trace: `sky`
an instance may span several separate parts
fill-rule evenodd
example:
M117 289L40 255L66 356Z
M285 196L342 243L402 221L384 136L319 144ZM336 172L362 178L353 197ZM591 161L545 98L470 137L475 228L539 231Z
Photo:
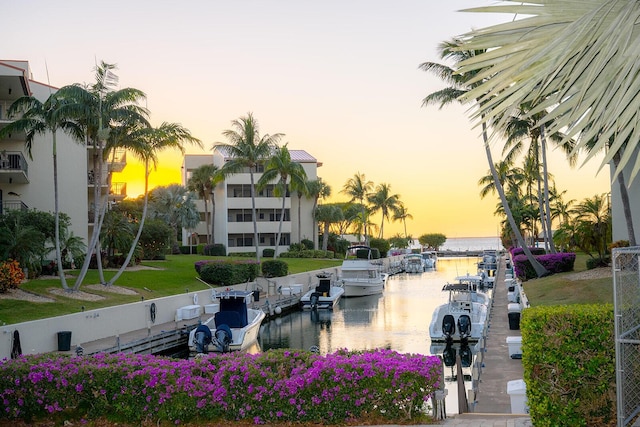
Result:
M209 154L214 143L225 142L223 131L232 128L231 122L252 112L263 134L283 133L289 149L304 149L322 163L317 173L332 189L331 203L348 200L341 191L347 180L359 172L375 184L388 183L414 217L406 222L407 233L414 237L429 233L441 233L449 237L481 237L498 235L500 218L494 215L498 201L497 195L480 199L478 179L490 173L479 129L470 121L467 106L421 107L424 96L446 87L442 81L418 68L422 62L441 62L437 44L477 28L511 20L510 16L462 12L466 8L494 4L483 0L385 0L321 0L147 1L28 0L5 2L2 6L3 16L16 18L3 20L3 42L0 59L29 61L34 80L57 86L94 82L94 66L101 61L117 65L120 88L131 87L145 91L153 126L166 122L179 123L203 142L203 149L187 145L188 154ZM600 158L571 170L560 154L550 149L549 171L554 175L557 189L566 190L565 200L581 200L610 190L608 169L598 173ZM150 176L151 187L180 181L181 153L172 150L161 154L158 167ZM123 175L113 180L127 182L128 195L135 196L143 191L143 168L130 159ZM403 223L384 223L384 238L404 233ZM503 141L492 142L494 162L500 158Z

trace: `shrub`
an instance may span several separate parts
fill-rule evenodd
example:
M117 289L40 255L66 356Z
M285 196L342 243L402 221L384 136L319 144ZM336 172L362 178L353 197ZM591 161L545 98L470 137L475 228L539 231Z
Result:
M262 256L265 258L273 258L275 254L275 249L271 248L265 248L264 250L263 248Z
M202 260L195 263L194 267L202 280L210 284L216 284L220 286L226 286L255 280L259 271L259 264L255 261L238 261L216 260Z
M529 409L533 424L537 426L600 426L615 425L616 409L615 382L614 324L613 307L609 304L538 307L529 308L523 311L521 324L524 377Z
M25 275L17 260L9 260L0 262L0 293L6 293L10 289L17 289L21 282L25 279Z
M305 249L312 250L314 249L314 246L313 241L312 241L308 239L303 239L301 242L301 244Z
M267 260L262 262L261 270L264 277L282 277L288 275L288 264L281 260Z
M157 259L164 259L165 255L170 249L167 243L173 232L170 226L161 220L154 219L146 221L139 240L139 245L143 248L142 259L152 260Z
M576 256L575 253L558 253L554 254L547 254L535 256L536 260L548 270L551 274L563 272L573 271ZM524 281L537 277L536 271L524 254L520 254L513 257L513 262L515 271L517 277Z
M600 267L606 267L608 266L610 262L610 258L608 257L604 257L606 258L588 258L586 261L586 267L588 270Z
M289 252L299 252L304 250L307 249L303 244L299 243L292 243L289 247ZM313 249L313 248L314 247L310 248Z
M388 252L390 248L390 244L387 240L379 238L371 238L370 241L369 245L373 248L377 249L379 251L379 255L378 258L382 257L386 257Z
M225 245L217 243L218 244L205 245L203 248L203 253L204 255L215 256L226 256L226 249Z

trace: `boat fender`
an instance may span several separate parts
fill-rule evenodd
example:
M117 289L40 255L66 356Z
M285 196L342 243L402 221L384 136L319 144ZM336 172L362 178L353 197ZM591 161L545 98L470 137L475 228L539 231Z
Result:
M151 303L150 308L150 319L152 323L155 323L157 308L155 303Z
M193 301L194 305L198 305L198 294L194 294L193 297Z

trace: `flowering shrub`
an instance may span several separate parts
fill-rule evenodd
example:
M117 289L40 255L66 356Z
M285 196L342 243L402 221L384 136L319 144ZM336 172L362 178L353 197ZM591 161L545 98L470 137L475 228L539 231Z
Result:
M438 357L402 354L389 350L354 352L343 350L325 356L303 351L272 350L258 355L238 353L214 354L192 360L182 360L146 355L119 354L115 355L100 354L84 357L73 357L51 354L21 357L16 360L0 360L0 419L40 419L64 412L66 419L93 419L101 417L132 422L171 421L175 424L190 422L250 421L256 424L275 422L308 422L334 424L369 415L377 415L393 420L409 421L424 416L423 408L430 396L439 386L442 366Z
M19 262L15 260L9 260L0 262L0 293L4 293L11 289L16 289L25 278L24 272L20 267Z
M535 257L538 261L542 265L552 274L564 272L573 271L576 257L576 253L558 253L554 254L536 255ZM513 261L516 276L522 280L526 280L537 277L537 274L525 254L514 256Z

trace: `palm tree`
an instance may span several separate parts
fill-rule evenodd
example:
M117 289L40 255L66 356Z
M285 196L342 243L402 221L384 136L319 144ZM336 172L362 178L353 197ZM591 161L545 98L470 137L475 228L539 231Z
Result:
M342 211L339 205L335 204L324 204L318 206L315 212L315 216L318 222L323 224L323 237L322 250L326 251L328 247L329 233L330 226L334 223L341 221L343 217L342 215Z
M610 208L607 194L602 194L585 199L582 203L578 204L574 210L576 216L576 220L582 224L581 228L583 232L582 234L589 237L592 246L596 248L600 259L604 262L609 234L610 214Z
M83 265L74 284L74 290L79 289L86 275L93 252L99 253L99 238L101 225L103 221L108 199L107 195L102 193L104 165L107 161L112 150L121 146L117 137L125 132L112 131L119 127L142 126L149 126L147 110L138 104L147 97L142 91L132 88L125 88L114 91L115 83L112 71L117 67L113 64L102 62L95 69L95 83L88 85L75 84L61 88L58 92L63 94L68 101L62 109L64 115L75 119L83 128L85 141L94 148L93 169L97 178L93 183L94 187L94 201L96 205L93 222L94 226ZM101 282L105 283L99 263ZM108 170L108 175L107 184L110 184L110 174ZM96 257L100 262L100 256Z
M390 184L382 183L376 186L375 192L368 196L368 201L371 206L371 212L375 213L379 211L381 214L381 221L379 238L384 238L384 223L385 219L389 220L391 215L398 207L400 202L399 201L400 196L397 194L391 194L391 189Z
M445 65L431 62L426 62L419 65L422 70L434 73L451 86L430 94L423 99L423 106L434 104L440 104L440 108L448 104L465 99L472 102L480 103L479 96L472 98L465 96L471 92L475 92L475 87L481 84L483 78L482 69L463 72L459 69L454 69ZM518 243L539 277L549 274L548 270L535 258L526 244L514 220L508 205L504 190L500 182L492 157L487 130L487 122L482 120L482 132L487 160L506 216ZM482 54L484 50L462 50L463 44L461 40L455 40L441 43L439 47L440 53L442 59L455 61L457 67L465 61L469 61Z
M144 225L146 217L148 205L148 183L150 171L150 163L155 168L157 161L157 153L168 148L177 149L184 155L185 149L183 144L188 143L195 144L201 148L202 146L201 141L191 135L190 131L178 124L172 123L162 123L159 128L147 127L141 127L134 130L119 140L121 144L129 149L138 157L144 161L144 169L145 173L144 186L144 201L142 214L136 235L131 243L128 253L123 263L116 274L110 279L107 285L113 285L125 270L129 263L137 247ZM187 222L190 226L193 222Z
M312 209L313 221L313 227L312 231L311 236L313 236L314 246L317 250L318 240L316 236L317 228L317 224L315 214L319 199L326 199L330 196L332 191L331 187L327 184L320 177L315 180L310 180L306 182L307 191L306 196L314 200Z
M259 164L264 163L278 143L283 134L266 135L260 136L258 123L250 112L245 116L231 122L233 129L223 131L223 135L228 139L229 143L217 143L213 148L225 151L230 158L221 169L223 176L233 175L244 171L248 168L250 176L250 186L252 205L252 215L256 256L257 261L260 261L258 232L257 225L257 215L255 201L255 184L254 175Z
M212 164L205 164L195 169L188 181L187 186L188 190L195 193L203 200L204 204L207 243L211 244L215 242L213 228L213 218L215 206L213 191L218 182L222 181L222 176L219 172L219 168ZM212 201L211 217L209 216L208 211L209 200Z
M32 160L32 145L36 136L51 132L52 138L53 181L54 193L55 235L55 248L58 273L63 289L69 290L66 280L63 267L60 245L60 220L57 151L57 133L59 129L70 135L78 142L82 141L83 134L80 126L71 118L63 114L62 107L68 100L59 91L50 95L44 103L32 96L27 96L17 99L10 107L8 111L9 117L21 116L0 130L0 138L10 133L25 132L25 146L28 156Z
M413 217L408 211L408 210L402 202L398 201L398 204L396 208L393 213L393 221L402 221L404 228L404 233L405 239L408 239L409 237L407 233L406 222L407 219L413 219Z
M264 188L269 183L276 180L275 195L282 197L282 205L278 231L275 245L274 258L277 257L281 236L283 223L285 215L285 204L286 196L289 191L289 185L302 190L304 193L307 179L306 173L300 163L291 160L291 156L286 143L284 146L276 148L274 152L266 161L263 174L258 181L258 189Z
M507 187L507 191L519 191L519 188L524 179L524 173L523 169L515 166L511 160L503 160L496 163L494 167L497 173L499 181L503 188ZM483 198L490 194L495 194L497 191L493 175L489 169L489 173L479 179L478 184L481 188L480 193L480 197Z
M175 250L178 232L180 228L192 229L199 223L199 215L194 200L194 193L189 192L185 187L178 184L172 184L165 187L157 187L151 191L150 195L149 212L149 217L153 219L160 219L169 225L172 230L171 244L172 250Z
M367 211L364 201L371 191L373 187L373 181L367 181L363 173L358 172L345 183L341 192L349 196L350 196L350 202L358 202L361 207L361 221L364 228L364 232L365 244L368 245L368 239L367 226L368 222L367 217Z

